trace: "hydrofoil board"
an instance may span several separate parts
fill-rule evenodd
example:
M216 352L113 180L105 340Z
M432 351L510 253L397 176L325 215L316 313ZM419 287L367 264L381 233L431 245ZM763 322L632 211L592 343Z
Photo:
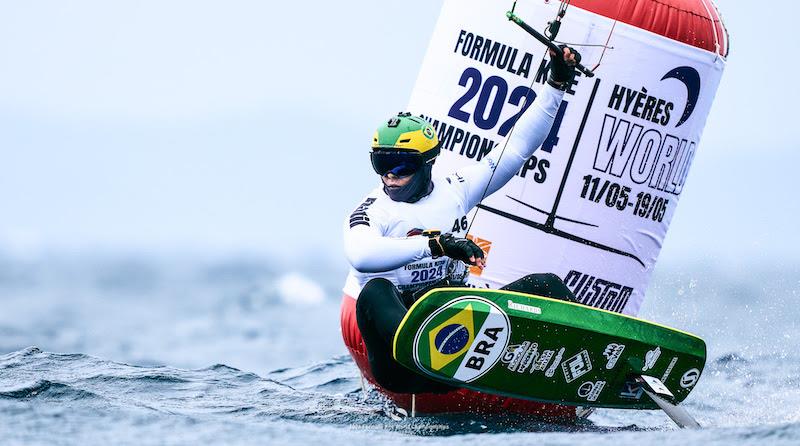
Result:
M656 391L661 399L676 404L684 400L697 383L706 362L706 346L703 340L691 334L633 317L572 303L510 291L466 288L438 288L427 293L414 303L397 330L394 342L394 358L412 370L420 371L438 380L483 392L568 405L638 409L657 409L661 408L648 394Z

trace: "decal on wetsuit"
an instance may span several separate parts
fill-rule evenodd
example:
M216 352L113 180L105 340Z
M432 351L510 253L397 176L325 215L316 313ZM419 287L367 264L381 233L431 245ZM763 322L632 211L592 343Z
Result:
M362 204L357 207L351 215L349 223L351 228L352 228L358 225L365 225L369 226L370 220L366 212L369 206L375 202L377 198L367 198Z

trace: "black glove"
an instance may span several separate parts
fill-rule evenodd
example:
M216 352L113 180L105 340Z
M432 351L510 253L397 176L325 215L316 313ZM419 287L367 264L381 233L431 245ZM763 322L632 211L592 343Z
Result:
M551 61L548 80L548 83L555 88L565 90L569 88L575 78L576 72L575 66L580 62L581 58L580 54L574 49L563 44L558 47L562 50L560 54L554 54L550 52ZM575 57L575 62L568 62L564 60L563 52L564 48L568 48Z
M445 256L472 264L475 264L470 259L472 256L475 260L484 258L484 254L480 247L469 239L455 237L449 233L439 235L434 235L430 237L429 244L432 254L434 258Z

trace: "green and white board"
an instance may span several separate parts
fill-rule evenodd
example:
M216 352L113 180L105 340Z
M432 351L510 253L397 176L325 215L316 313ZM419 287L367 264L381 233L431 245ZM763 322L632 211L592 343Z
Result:
M394 358L409 369L423 372L438 380L489 393L570 405L639 409L658 409L659 405L648 394L655 392L677 404L686 398L697 382L705 365L706 347L703 340L691 334L629 316L562 301L509 291L466 288L440 288L428 292L413 305L397 330L394 343Z

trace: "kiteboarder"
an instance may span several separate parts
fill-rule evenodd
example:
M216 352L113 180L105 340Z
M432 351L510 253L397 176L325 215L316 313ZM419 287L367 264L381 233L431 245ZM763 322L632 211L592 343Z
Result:
M365 344L371 376L385 390L400 393L439 393L454 390L450 386L430 380L399 365L392 357L393 336L407 310L421 291L437 286L464 286L467 268L464 263L480 268L485 265L484 252L474 242L458 235L469 228L457 223L479 202L505 185L522 167L548 135L565 91L573 81L580 56L573 48L562 46L563 55L550 52L551 64L547 82L527 111L523 113L506 139L477 163L459 170L446 177L432 177L432 168L441 146L433 127L423 118L404 113L394 116L378 128L374 136L370 155L373 168L381 178L381 185L368 194L344 223L345 252L351 267L345 286L345 300L355 298L357 327ZM531 274L501 288L573 301L572 293L555 274ZM440 233L441 227L451 231Z

